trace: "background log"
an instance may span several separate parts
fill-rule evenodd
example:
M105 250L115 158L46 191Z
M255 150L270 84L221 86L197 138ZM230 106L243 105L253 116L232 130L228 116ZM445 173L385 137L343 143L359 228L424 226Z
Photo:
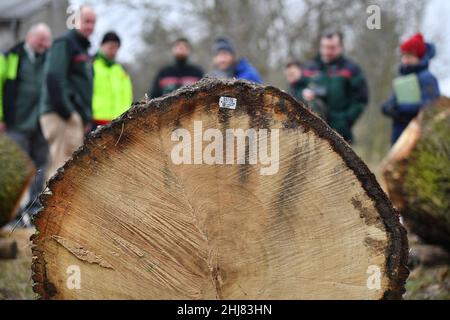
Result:
M373 299L401 297L408 272L406 268L407 252L406 235L390 202L373 175L347 144L321 120L287 94L274 88L255 85L246 82L208 79L162 98L140 103L111 124L97 130L50 181L48 190L41 198L44 208L35 219L38 232L33 238L33 271L34 289L43 299L128 299ZM226 129L269 129L271 139L279 129L279 140L269 145L273 152L279 150L278 170L272 175L261 175L262 163L249 164L252 145L248 139L238 142L232 147L224 142L217 143L228 152L235 150L230 164L175 164L172 151L180 143L172 140L176 129L184 129L194 138L196 121L201 121L203 131L214 129L226 136ZM221 97L235 97L237 104L235 110L218 107ZM238 164L238 151L242 146L244 151L240 158L246 164ZM211 142L203 142L204 153Z
M432 105L426 108L413 120L393 147L383 164L383 174L390 198L394 204L400 211L407 226L427 243L438 244L450 249L450 99L443 97Z
M0 259L15 259L17 256L18 250L16 241L14 239L4 238L0 238Z
M29 158L20 148L20 147L5 135L0 135L0 228L10 222L14 216L20 201L24 193L31 182L35 172L34 166Z

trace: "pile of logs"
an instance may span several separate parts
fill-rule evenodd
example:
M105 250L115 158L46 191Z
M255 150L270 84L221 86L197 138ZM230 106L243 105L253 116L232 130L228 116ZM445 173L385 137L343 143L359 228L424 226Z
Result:
M49 182L47 190L41 197L44 208L36 218L37 233L33 238L33 276L35 292L45 299L348 299L401 298L406 277L407 247L406 234L392 205L372 174L348 144L308 109L280 90L239 81L207 79L162 98L139 103L111 124L97 130L86 139L85 143Z
M383 166L383 174L391 201L401 213L408 228L426 242L432 244L440 245L450 250L450 99L443 97L431 105L423 109L417 118L412 121L394 146L385 160Z

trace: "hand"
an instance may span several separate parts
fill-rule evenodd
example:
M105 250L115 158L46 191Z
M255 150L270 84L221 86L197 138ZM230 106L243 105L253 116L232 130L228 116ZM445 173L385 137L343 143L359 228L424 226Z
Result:
M315 93L310 89L304 89L302 93L303 96L305 100L309 102L313 101L316 97Z
M6 124L4 122L0 121L0 134L2 134L6 132Z
M86 124L84 127L84 134L88 134L92 129L93 125L92 127L92 124L88 123L90 124Z

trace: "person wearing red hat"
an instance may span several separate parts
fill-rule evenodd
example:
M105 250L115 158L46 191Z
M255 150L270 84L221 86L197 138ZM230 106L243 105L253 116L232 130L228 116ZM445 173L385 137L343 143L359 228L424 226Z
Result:
M407 64L410 63L404 60L405 57L413 58L418 59L413 63L417 65L424 56L427 50L427 48L421 33L417 33L408 39L400 45L400 50L402 54L402 64Z
M422 33L417 33L405 41L400 45L401 63L398 77L393 82L394 92L388 100L383 106L383 113L393 119L393 128L391 140L392 144L395 143L409 123L418 113L423 107L431 103L440 96L440 92L438 82L436 78L428 69L430 60L435 56L436 52L435 46L430 43L425 43Z

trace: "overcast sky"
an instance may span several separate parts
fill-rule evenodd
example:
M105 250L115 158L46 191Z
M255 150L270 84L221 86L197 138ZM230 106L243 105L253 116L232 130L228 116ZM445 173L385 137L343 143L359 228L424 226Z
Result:
M138 11L123 5L108 5L96 4L95 7L98 14L98 20L95 33L92 38L93 50L96 50L103 34L110 30L114 30L121 36L123 44L117 60L124 62L128 62L132 61L136 53L142 49L142 43L140 39L140 34L145 25L139 21L143 21L143 12ZM422 30L426 39L435 42L437 49L437 57L432 60L431 71L435 73L439 80L442 93L450 97L450 7L450 1L446 0L428 0ZM167 18L167 23L176 23L178 12L173 9L173 14ZM71 0L72 3L78 5L87 2L82 0ZM157 2L163 1L161 0L154 0ZM176 1L171 3L175 5Z
M450 1L446 0L431 0L428 4L422 29L425 38L431 38L437 47L437 56L432 63L431 70L438 78L442 93L450 97Z

